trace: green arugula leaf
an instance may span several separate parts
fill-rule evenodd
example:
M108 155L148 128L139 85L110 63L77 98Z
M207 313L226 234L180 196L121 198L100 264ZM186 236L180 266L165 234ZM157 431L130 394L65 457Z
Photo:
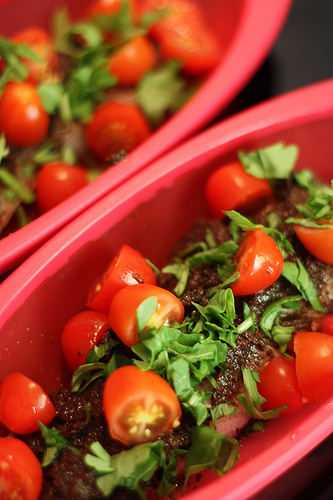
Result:
M286 279L293 285L294 285L301 294L304 299L310 303L314 310L320 312L326 311L320 302L316 288L311 278L306 269L299 258L294 261L289 261L285 262L282 275Z
M156 296L151 296L144 300L139 306L136 311L136 315L138 328L139 333L143 331L147 326L154 313L156 312L158 305L158 300Z
M328 221L333 220L333 187L325 185L316 180L310 171L305 170L295 174L294 178L299 185L308 192L308 197L305 203L296 205L297 211L304 217L296 218L290 218L285 222L292 224L299 224L306 227L318 228L333 227L329 224L322 225L317 222L325 219Z
M46 445L46 449L42 461L42 466L47 467L52 464L64 449L70 447L70 443L61 435L59 431L54 428L49 428L43 424L44 423L39 422L40 431Z
M39 85L37 90L40 97L42 101L43 106L47 113L52 114L56 112L60 105L61 101L63 97L64 91L62 84L58 83L44 82Z
M285 146L283 142L279 142L270 146L247 153L243 152L239 152L238 155L240 161L248 173L258 178L271 180L276 179L288 179L295 166L298 156L298 147L294 145Z
M8 146L7 146L5 137L2 133L0 136L0 165L4 159L9 155L10 151Z
M260 407L266 400L262 397L258 391L256 383L260 381L259 374L255 371L248 368L242 368L242 374L243 378L244 386L249 397L255 407Z
M301 170L301 171L294 173L294 178L296 182L299 186L308 190L310 190L314 183L314 178L313 173L309 170Z
M175 294L178 296L182 296L185 292L190 274L190 266L188 261L182 261L179 259L173 263L164 267L162 271L164 273L168 273L174 275L178 279L178 283L174 289Z
M41 62L40 56L33 51L28 45L13 42L7 38L0 37L0 59L4 60L5 66L0 77L0 93L9 81L21 81L26 79L28 75L28 70L22 59L29 59L36 62Z

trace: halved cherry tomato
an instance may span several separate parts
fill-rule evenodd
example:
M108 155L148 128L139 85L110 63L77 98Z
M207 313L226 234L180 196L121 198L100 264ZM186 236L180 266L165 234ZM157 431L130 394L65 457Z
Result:
M333 336L318 332L297 332L294 337L294 346L296 357L296 370L299 386L303 395L310 402L321 401L333 395Z
M333 313L329 313L322 316L317 323L319 323L318 327L319 331L329 335L333 335Z
M234 162L226 165L216 170L209 178L206 187L206 197L212 214L216 217L222 217L224 212L228 210L238 210L244 212L250 212L261 207L267 200L273 196L272 190L267 180L260 179L247 173L242 165L238 162Z
M296 367L295 360L284 356L279 356L272 359L260 372L260 381L258 385L259 392L267 401L261 406L265 410L273 409L285 405L289 407L281 412L281 413L288 415L294 413L302 407L302 396L298 384L296 374Z
M61 162L53 162L43 166L39 172L36 179L36 186L37 202L39 207L42 212L45 212L51 209L81 189L88 184L87 173L82 167L72 165Z
M184 317L184 307L181 301L174 295L170 292L162 288L151 285L144 284L124 288L117 292L112 301L109 316L109 323L112 329L122 342L128 346L133 346L139 341L136 314L139 305L146 299L153 296L157 298L158 304L157 309L148 323L149 326L158 328L165 324L175 322L180 323Z
M156 276L150 265L146 261L142 255L131 247L127 245L123 245L116 256L112 260L108 268L102 277L90 292L87 302L88 307L95 310L108 313L110 308L111 302L114 296L120 289L125 287L144 283L154 285L156 284Z
M55 409L47 394L43 391L42 387L29 378L18 372L15 372L8 375L2 380L0 388L0 422L4 424L8 429L17 434L28 434L37 430L39 421L47 425L52 421L55 415Z
M15 499L22 500L37 500L40 494L42 483L42 471L41 466L35 455L25 443L15 438L10 437L0 438L0 500L7 500Z
M58 58L52 44L51 38L46 31L38 27L30 27L18 33L13 37L13 41L17 43L23 43L29 46L41 60L40 63L27 58L23 59L24 64L26 65L29 71L28 80L32 83L38 83L54 75L58 67Z
M107 316L101 313L94 311L83 311L71 318L66 324L63 331L61 340L63 352L66 360L69 366L73 371L81 365L85 363L88 355L91 349L102 341L108 331Z
M282 272L284 263L282 255L277 245L273 239L260 229L256 229L247 233L235 257L237 269L236 269L240 276L237 281L231 285L233 292L236 296L250 295L254 294L271 286L280 276Z
M83 17L88 18L105 15L111 15L115 14L120 10L121 4L121 0L95 0L86 8L84 12ZM137 0L129 0L130 10L131 8L132 15L136 16L138 12Z
M49 121L49 117L42 105L42 103L34 85L27 82L21 82L17 83L8 83L3 93L0 98L0 133L4 133L8 142L14 146L27 147L37 145L45 139L48 131Z
M314 256L319 260L327 264L333 264L333 227L324 229L309 228L297 225L294 226L297 237L308 251L308 252Z
M128 104L110 101L102 104L98 107L93 115L91 120L86 129L86 142L93 153L101 160L106 161L111 161L120 152L129 153L148 138L150 134L149 126L144 116L138 107L133 104Z
M112 56L109 61L109 69L112 75L117 76L118 83L125 86L136 85L141 80L145 73L151 70L155 66L157 58L156 51L152 43L144 36L132 39L116 52Z
M142 371L134 366L125 366L114 371L108 378L104 387L103 402L104 413L108 424L109 432L112 438L119 441L128 446L153 440L179 426L181 415L181 407L176 394L172 388L165 380L155 373L150 371Z
M153 25L151 32L158 42L162 56L168 59L176 59L182 62L183 70L192 75L197 75L208 72L216 67L221 57L221 48L218 41L214 35L210 30L199 8L191 0L146 0L144 4L145 9L153 9L166 7L168 9L166 14L160 21Z

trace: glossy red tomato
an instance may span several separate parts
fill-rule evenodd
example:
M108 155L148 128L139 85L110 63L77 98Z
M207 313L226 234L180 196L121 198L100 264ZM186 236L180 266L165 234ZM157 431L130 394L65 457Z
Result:
M81 167L68 164L61 162L53 162L43 166L39 172L36 179L36 186L37 202L39 207L42 212L46 212L62 202L88 184L88 181L86 171Z
M84 12L84 17L88 17L88 18L97 16L108 15L112 15L118 12L120 8L121 4L121 0L95 0L90 3ZM130 10L131 8L132 15L136 16L138 12L137 0L129 0Z
M28 45L36 54L41 60L39 63L30 59L23 59L24 64L26 65L29 71L28 80L33 83L37 83L54 76L58 68L58 58L52 44L49 34L44 30L38 27L30 27L18 33L13 37L13 41L17 43L22 43Z
M206 187L206 197L212 214L216 217L222 217L224 212L228 210L238 210L244 212L249 212L260 207L266 201L273 196L272 190L267 180L260 179L247 173L242 165L238 162L234 162L226 165L218 169L210 175Z
M221 55L222 50L216 38L209 28L199 8L190 0L145 0L144 5L145 9L167 8L167 14L157 23L153 27L151 32L158 42L162 56L167 59L174 59L179 60L182 64L183 70L192 75L199 75L215 68L221 59Z
M296 374L296 368L295 359L288 358L284 356L279 356L272 359L260 372L260 381L258 385L259 392L266 400L262 407L265 410L270 410L287 404L287 409L283 410L283 413L287 415L295 412L301 408L302 404L302 398L298 384Z
M319 321L319 331L329 335L333 335L333 313L329 313L322 316Z
M158 305L156 311L148 322L148 326L159 328L163 325L175 322L179 323L183 321L184 317L184 307L181 301L174 295L170 292L162 288L152 285L143 284L124 288L117 292L112 301L109 316L109 323L112 329L122 342L128 346L133 346L139 341L137 323L136 312L140 304L146 299L153 296L157 298Z
M27 147L36 145L43 141L47 135L49 123L49 117L43 107L35 87L31 84L26 82L8 83L0 99L0 133L5 134L7 141L12 145L20 147Z
M180 425L181 408L178 398L171 386L162 378L154 372L148 371L144 372L133 366L125 366L114 371L108 378L104 387L103 402L104 413L108 424L109 432L112 438L119 441L128 446L148 441L153 441L160 436Z
M149 126L144 116L140 110L136 105L110 101L100 105L93 115L91 120L86 129L86 141L89 147L96 157L103 161L112 161L115 156L120 152L129 153L148 138L150 134Z
M310 402L321 401L333 395L333 337L324 333L314 332L298 332L294 337L294 348L296 356L296 370L299 386L304 397Z
M126 86L136 85L141 80L145 73L151 70L155 66L157 58L156 51L152 43L145 37L141 36L133 39L126 44L116 52L112 56L109 61L109 69L112 75L116 76L119 84Z
M319 260L327 264L333 264L333 227L325 229L307 228L302 226L296 225L294 228L297 236L303 245L308 251L308 252L314 256Z
M68 365L73 371L81 365L85 363L88 355L91 349L102 341L108 331L107 316L101 313L94 311L83 311L71 318L66 324L63 331L61 340L63 352Z
M42 481L42 471L40 463L27 445L18 439L10 437L0 438L0 500L7 500L15 499L20 500L37 500L41 491Z
M4 424L8 429L17 434L28 434L37 430L39 421L47 425L52 421L55 415L55 408L47 395L39 385L29 378L18 372L14 372L6 376L2 381L0 388L0 422Z
M236 296L252 295L271 286L280 276L283 270L284 261L281 253L275 241L262 230L257 229L248 232L244 238L236 255L236 269L240 276L238 280L231 285L233 292Z
M116 256L112 260L108 268L102 277L92 289L89 294L87 302L88 307L95 310L108 313L112 299L117 291L125 287L144 283L154 285L156 284L156 276L150 265L146 261L142 255L131 247L127 245L123 245Z

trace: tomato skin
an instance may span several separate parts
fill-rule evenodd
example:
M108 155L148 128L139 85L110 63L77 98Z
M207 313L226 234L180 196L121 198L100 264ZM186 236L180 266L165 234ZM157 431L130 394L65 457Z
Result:
M279 356L272 359L260 372L260 381L258 385L259 392L267 401L261 406L265 410L273 409L285 405L289 407L281 412L285 415L293 414L303 406L302 398L298 384L296 374L296 366L295 359L288 358L284 356Z
M28 434L39 429L38 424L39 421L47 425L52 421L55 415L55 409L51 401L41 387L31 379L18 372L13 372L5 377L2 381L0 388L0 421L11 431L18 434Z
M118 12L120 8L121 4L121 0L95 0L86 8L83 14L83 18L89 18L97 16L106 15L112 15ZM129 0L130 8L133 16L137 17L138 9L137 0Z
M178 426L181 415L181 406L176 394L172 388L162 377L151 371L143 371L132 365L119 368L108 377L104 387L103 402L104 414L108 424L109 432L112 438L117 440L126 445L131 445L154 440L158 437Z
M145 37L137 37L128 42L111 57L109 61L109 71L117 78L120 85L127 86L136 85L141 80L145 73L151 70L155 66L157 59L156 51L152 43Z
M98 311L108 313L109 311L112 299L116 293L123 287L136 285L143 283L154 285L156 284L156 276L151 267L140 253L128 245L123 245L117 254L112 260L109 266L102 277L90 291L87 302L87 306L92 309Z
M296 235L303 245L308 251L311 254L319 260L327 264L333 264L333 227L325 229L308 228L297 225L295 225L294 228Z
M25 82L8 83L3 93L0 98L0 133L4 133L8 142L12 145L20 147L27 147L36 145L43 141L47 135L49 124L49 117L44 108L35 88L32 84Z
M54 50L51 39L46 31L38 27L30 27L18 33L13 37L13 41L17 43L23 43L27 45L41 58L41 62L36 62L29 59L23 59L24 64L27 66L29 72L28 81L32 83L39 83L55 74L58 68L58 63L59 63L57 55Z
M86 172L81 166L75 166L61 162L53 162L44 165L39 172L36 179L36 187L37 201L39 208L43 213L53 208L72 195L87 185L88 181Z
M158 328L167 322L182 322L184 315L184 307L181 301L174 295L170 292L162 288L152 285L143 284L124 288L117 292L112 301L109 314L109 323L112 329L122 342L129 347L135 345L139 341L136 316L136 310L143 301L149 297L153 296L157 297L158 303L158 307L151 320L151 323Z
M98 159L105 161L111 161L117 153L122 151L129 153L148 138L150 134L149 126L143 114L136 105L110 101L102 104L97 108L86 128L86 141L89 147Z
M267 180L257 178L247 173L242 165L238 162L234 162L221 167L211 174L206 185L206 198L208 202L211 213L216 217L222 217L224 212L228 210L238 210L244 212L249 212L260 207L266 201L273 196L272 190Z
M73 371L81 365L85 363L88 355L91 349L102 341L108 331L107 316L101 313L94 311L83 311L72 317L66 324L63 331L61 340L63 352L67 363L70 368Z
M34 454L25 443L18 439L10 437L0 438L0 498L3 500L17 499L24 500L37 500L40 494L42 485L42 471L40 463Z
M237 265L237 271L240 275L239 279L231 285L234 295L239 296L250 295L254 294L271 286L280 276L283 270L284 261L281 253L277 245L273 239L260 229L256 229L247 233L235 257Z
M319 328L320 332L322 332L328 335L333 335L333 313L328 313L330 314L326 314L320 318L319 324Z
M324 333L318 332L297 332L294 337L294 346L296 357L296 370L299 386L304 397L311 402L319 402L332 395L333 381L333 337Z

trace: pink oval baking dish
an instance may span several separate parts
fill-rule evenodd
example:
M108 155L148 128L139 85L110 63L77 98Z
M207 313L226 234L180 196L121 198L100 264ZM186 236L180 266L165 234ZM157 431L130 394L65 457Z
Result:
M196 0L203 6L210 24L218 35L225 50L221 57L221 63L213 74L209 77L189 104L123 162L105 172L99 179L59 206L35 220L31 224L0 240L0 273L13 267L53 234L80 213L141 169L201 127L229 103L254 72L268 52L283 23L292 0L279 0L272 3L265 0ZM29 8L22 8L22 0L0 0L0 33L8 35L28 25L47 24L47 20L55 7L63 4L63 0L29 0ZM89 1L68 0L68 4L74 15Z
M187 143L145 169L92 207L61 231L34 254L0 286L0 378L12 370L20 370L40 382L49 390L54 389L66 374L63 364L59 343L59 336L66 320L83 306L87 291L122 243L128 243L158 264L165 261L175 241L190 227L194 220L207 213L202 187L209 173L217 166L231 159L239 148L250 148L266 145L278 140L295 143L301 147L300 166L312 167L321 178L328 180L333 174L330 159L333 154L333 80L273 100L228 120ZM240 464L221 479L208 475L203 486L189 495L190 500L243 499L255 494L297 462L333 431L333 394L331 400L317 406L309 406L297 415L270 423L264 432L251 435L242 443Z

